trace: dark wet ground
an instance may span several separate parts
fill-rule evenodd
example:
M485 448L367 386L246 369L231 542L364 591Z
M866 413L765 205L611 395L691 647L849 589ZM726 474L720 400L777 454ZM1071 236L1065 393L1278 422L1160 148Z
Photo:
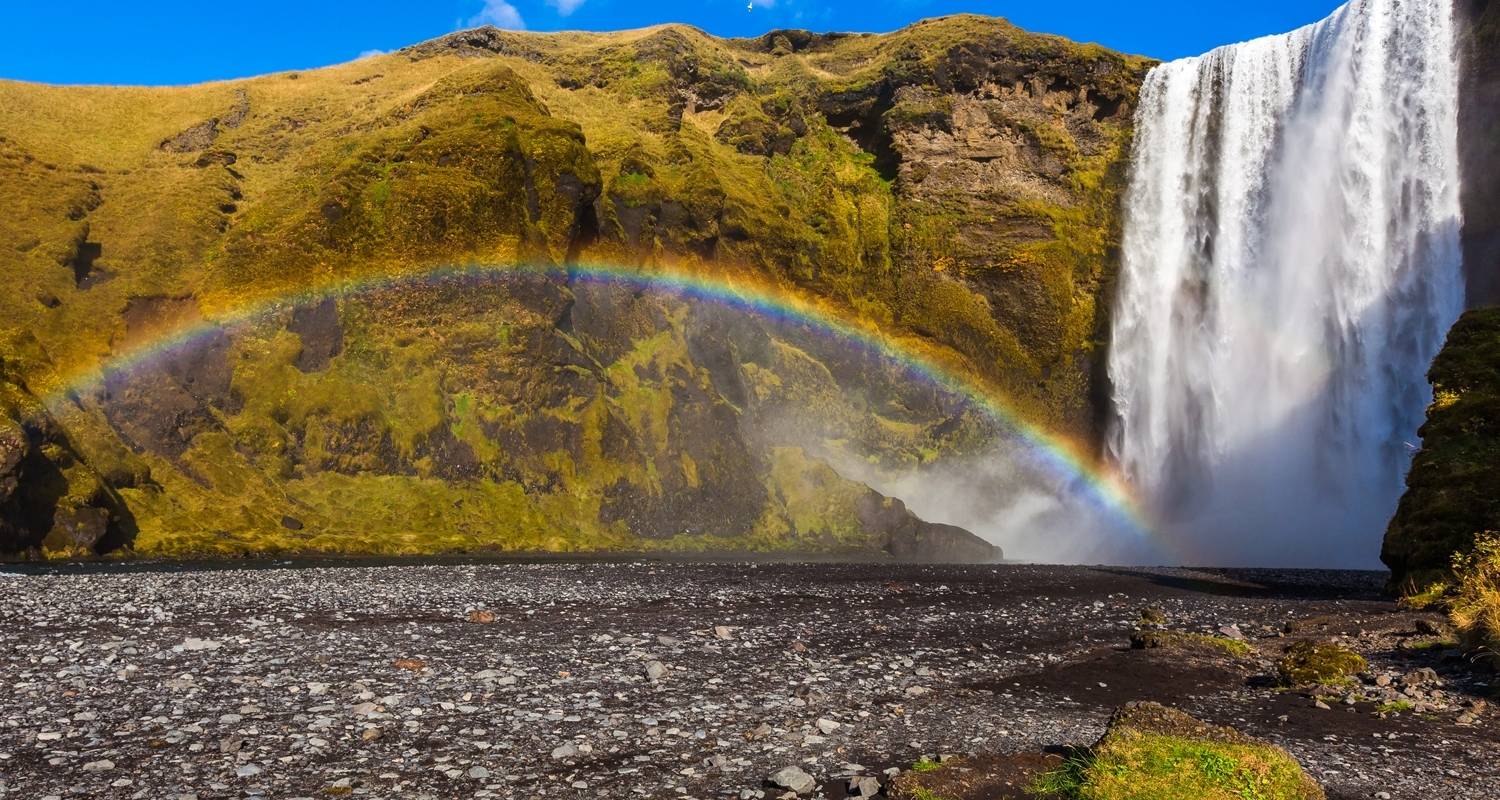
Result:
M978 567L865 564L727 564L550 560L537 563L221 564L202 569L93 567L0 578L0 797L123 797L754 797L774 770L798 764L836 797L848 775L870 775L944 753L1017 754L1036 764L1043 749L1094 741L1114 707L1129 700L1154 699L1286 746L1336 798L1500 798L1497 715L1473 703L1491 689L1441 647L1409 651L1420 615L1399 610L1379 593L1384 574L1347 572L1138 570L1006 565ZM1273 660L1288 641L1303 636L1341 639L1371 659L1371 677L1434 667L1440 679L1419 692L1418 709L1383 716L1362 691L1315 706L1311 696L1270 686ZM1145 605L1162 607L1173 628L1205 632L1236 624L1258 651L1247 661L1127 647Z

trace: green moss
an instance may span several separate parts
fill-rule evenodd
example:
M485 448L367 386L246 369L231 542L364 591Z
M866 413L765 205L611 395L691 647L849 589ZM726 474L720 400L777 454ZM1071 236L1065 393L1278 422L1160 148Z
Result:
M929 759L924 756L916 762L912 764L911 769L914 772L921 773L934 771L938 769L942 766L939 762Z
M634 429L642 433L644 440L652 444L654 453L660 454L669 451L671 432L672 395L662 383L675 367L686 361L686 345L675 331L665 330L638 342L630 352L607 368L606 374L614 391L612 398ZM656 375L657 381L646 379L642 375Z
M1168 618L1165 611L1157 606L1148 606L1141 609L1139 620L1141 625L1160 626L1165 626L1168 622Z
M1326 685L1336 686L1350 683L1356 675L1367 668L1367 663L1361 655L1336 644L1305 640L1292 644L1278 663L1278 676L1285 686Z
M1048 165L1020 176L1046 185L1036 195L964 205L972 191L950 188L929 199L911 195L885 142L896 133L951 124L956 101L951 72L988 59L1072 79L1128 100L1143 63L1094 47L1026 34L1001 21L961 15L781 59L680 26L624 34L529 36L512 54L474 60L419 50L374 65L365 62L282 77L164 90L0 85L0 184L0 249L14 254L13 291L0 298L0 338L38 392L59 389L75 374L179 324L365 276L415 273L447 262L625 262L739 276L811 296L833 313L856 316L975 382L1011 395L1022 416L1045 423L1081 419L1111 235L1113 185L1123 124L1021 98L988 111L1039 147ZM64 423L87 467L67 471L69 498L97 491L90 469L117 481L140 524L142 553L356 551L390 535L389 548L610 547L625 534L598 521L605 492L620 481L649 495L709 485L722 468L712 454L683 450L672 392L708 386L680 318L633 320L631 331L596 342L565 324L566 288L536 305L511 298L492 311L468 302L463 290L341 303L344 350L316 372L298 368L301 338L286 331L286 314L235 338L230 392L201 408L208 428L180 456L131 452L90 397ZM755 400L734 404L739 414L806 409L808 453L833 452L893 470L930 462L994 433L971 411L951 420L919 395L890 389L907 378L893 369L851 377L842 354L790 336L772 343L741 374ZM773 497L748 537L662 539L660 546L831 549L869 546L846 507L856 489L800 450L795 458L760 448L754 470ZM225 110L243 89L255 111L202 153L163 153L162 140ZM83 242L100 242L113 279L82 290L63 265ZM124 322L133 298L180 301L182 319ZM534 536L454 510L451 523L422 516L472 506L535 526ZM997 253L1000 270L964 259L958 245L972 240ZM404 503L431 537L426 545L395 529ZM880 117L878 86L901 86L900 99ZM868 93L868 109L837 108L844 90ZM546 512L564 521L541 524L528 515ZM873 128L850 136L850 118Z
M776 446L771 452L770 482L779 495L795 531L799 536L811 539L829 539L841 544L854 546L864 543L867 535L855 512L855 503L870 490L862 485L848 481L824 463L810 459L801 448Z
M1246 642L1226 637L1178 631L1152 630L1141 630L1132 635L1132 645L1138 648L1149 649L1160 648L1187 651L1195 651L1225 655L1235 658L1246 658L1254 652L1252 647Z
M266 554L405 555L471 551L564 552L627 549L630 538L623 533L587 524L597 517L597 509L588 499L561 495L530 496L515 482L478 482L462 486L434 479L392 475L355 476L326 472L274 486L254 481L255 471L220 469L214 477L215 487L241 499L227 504L208 493L196 494L182 486L167 494L126 489L149 514L138 541L138 551L161 556L224 554ZM205 452L209 457L194 462L205 466L235 463L231 455ZM294 515L305 527L294 532L281 525L281 514ZM201 526L211 519L214 528L205 532ZM211 504L213 514L198 504Z
M1414 705L1410 701L1402 700L1384 702L1377 706L1376 712L1380 714L1401 713L1409 712L1414 709Z
M953 111L953 97L945 94L924 94L905 98L895 103L885 114L885 124L895 127L929 126L946 128Z
M1459 642L1451 638L1435 637L1426 639L1412 640L1406 640L1400 645L1400 649L1411 651L1421 651L1451 649L1459 646Z
M1322 799L1322 793L1308 780L1298 764L1284 752L1267 745L1205 741L1176 736L1126 731L1111 737L1092 753L1074 756L1059 769L1043 774L1028 790L1034 795L1072 800L1301 800Z
M610 194L628 205L637 206L647 205L655 200L657 196L653 179L648 175L637 172L622 172L613 179L610 186Z
M1421 431L1422 445L1407 475L1407 487L1386 535L1381 558L1393 569L1392 584L1410 594L1436 583L1451 582L1452 557L1472 551L1477 533L1500 529L1500 465L1500 309L1492 308L1467 312L1449 332L1447 341L1429 371L1435 397Z

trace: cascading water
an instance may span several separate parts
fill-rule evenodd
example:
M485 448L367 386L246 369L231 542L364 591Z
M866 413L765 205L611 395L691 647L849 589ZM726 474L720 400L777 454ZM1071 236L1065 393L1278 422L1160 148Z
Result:
M1122 271L1109 364L1117 417L1107 448L1122 470L1149 497L1166 535L1194 561L1231 564L1374 565L1380 536L1394 508L1430 393L1424 372L1462 306L1457 139L1457 71L1451 0L1353 0L1317 25L1157 66L1142 87L1125 221Z

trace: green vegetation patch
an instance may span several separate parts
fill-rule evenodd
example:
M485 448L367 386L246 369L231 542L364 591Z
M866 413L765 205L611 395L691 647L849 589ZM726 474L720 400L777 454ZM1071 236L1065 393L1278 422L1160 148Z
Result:
M1304 640L1291 645L1278 663L1278 676L1283 685L1290 686L1325 685L1342 685L1350 682L1354 676L1367 668L1367 662L1361 655L1336 644Z
M911 771L919 773L931 772L939 769L942 765L937 761L928 758L924 756L911 765Z
M1218 655L1226 655L1236 658L1245 658L1253 653L1253 648L1246 642L1226 637L1187 632L1158 630L1141 630L1134 633L1131 638L1132 647L1139 649L1167 649Z
M1476 534L1500 529L1500 425L1500 307L1469 311L1455 324L1428 374L1435 395L1420 433L1423 447L1415 456L1407 478L1407 489L1387 532L1381 558L1393 569L1392 583L1407 594L1452 578L1452 558L1474 549Z
M1065 767L1045 774L1032 786L1032 794L1083 800L1274 800L1323 797L1289 754L1268 745L1241 745L1196 741L1179 737L1131 733L1120 736L1092 756L1071 759Z
M1185 714L1151 703L1133 704L1115 715L1105 736L1092 749L1072 755L1062 766L1041 775L1028 789L1035 796L1076 800L1321 800L1325 795L1288 753L1274 746L1244 736L1232 730L1202 723Z

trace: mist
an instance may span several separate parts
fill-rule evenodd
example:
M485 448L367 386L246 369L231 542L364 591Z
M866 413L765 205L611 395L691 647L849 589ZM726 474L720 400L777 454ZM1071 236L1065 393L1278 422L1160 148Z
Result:
M1002 441L977 454L948 458L920 468L898 473L883 472L855 458L823 455L844 476L863 482L880 492L900 499L915 513L926 521L957 525L1002 548L1007 560L1044 563L1137 565L1172 563L1177 560L1144 530L1126 517L1122 509L1108 507L1091 491L1082 475L1069 480L1052 478L1036 465L1020 441Z
M1457 72L1451 3L1440 1L1355 0L1316 25L1155 67L1142 88L1125 214L1121 286L1114 310L1109 372L1118 417L1107 444L1111 456L1146 500L1163 534L1193 561L1226 565L1375 567L1380 538L1397 502L1430 393L1424 373L1462 307L1457 156Z

